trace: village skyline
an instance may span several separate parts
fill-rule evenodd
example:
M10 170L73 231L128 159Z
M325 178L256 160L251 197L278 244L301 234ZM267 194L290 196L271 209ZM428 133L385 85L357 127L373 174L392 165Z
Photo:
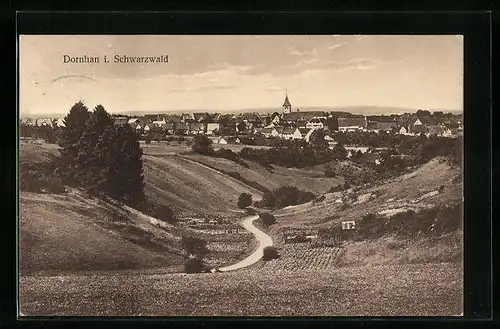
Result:
M362 115L366 116L373 115L397 115L407 113L415 113L419 110L426 110L431 112L440 111L447 113L459 114L463 113L463 109L424 108L408 108L393 106L354 106L338 107L316 106L305 106L301 107L293 108L292 113L298 110L302 112L315 112L319 111L327 113L332 112L348 112L355 115ZM253 113L258 113L262 115L283 111L280 106L257 108L241 108L229 110L221 110L205 108L180 109L164 110L117 110L109 109L103 104L98 104L103 106L109 113L114 115L141 116L149 114L159 114L161 115L172 114L209 113L234 114ZM60 112L24 113L19 111L19 119L25 119L30 118L34 119L41 118L47 118L62 119L67 113L67 111ZM81 100L85 105L85 101ZM87 108L92 109L92 107Z

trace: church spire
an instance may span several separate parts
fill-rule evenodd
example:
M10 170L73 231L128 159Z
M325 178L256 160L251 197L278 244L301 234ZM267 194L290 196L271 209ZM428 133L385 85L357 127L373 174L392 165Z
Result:
M287 90L286 89L286 94L283 106L283 114L291 113L291 104L288 98Z

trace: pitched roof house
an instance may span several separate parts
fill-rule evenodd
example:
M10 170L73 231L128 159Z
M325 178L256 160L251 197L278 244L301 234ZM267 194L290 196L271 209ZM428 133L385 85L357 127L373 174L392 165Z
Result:
M189 127L188 123L184 122L176 122L178 123L174 123L174 130L177 131L181 131L185 132L189 131Z
M221 136L217 141L216 143L219 144L228 144L227 140L223 137Z
M338 120L338 127L339 131L346 131L365 130L367 127L367 122L366 117L339 117Z
M375 126L375 130L378 131L384 131L388 132L392 131L398 127L397 122L393 121L389 122L377 122Z
M206 124L206 134L208 135L212 135L215 130L219 130L220 128L220 123L216 122L211 122Z
M172 122L167 122L164 127L164 130L169 133L173 133L174 131L174 123Z
M188 125L190 134L195 134L195 135L199 134L203 134L205 130L205 124L198 122L190 122Z
M20 124L23 124L27 126L34 126L36 121L37 120L34 120L30 118L25 118L27 119L22 119L20 120Z
M280 134L275 127L270 127L272 128L261 128L259 132L263 134L266 137L279 137L280 135Z
M162 120L156 120L152 122L154 126L161 127L159 128L164 128L166 124L166 122L164 118L160 119Z
M427 116L422 116L418 117L412 117L405 122L399 130L399 134L417 135L423 133L428 133L430 127L435 127L439 125L437 120L431 117Z
M303 138L313 129L305 128L298 128L300 133L301 133L302 138Z
M145 114L143 117L143 119L153 122L154 121L159 121L163 119L163 116L160 114Z
M57 122L57 126L60 127L65 127L64 119L58 119ZM125 123L126 125L126 120Z
M290 140L291 139L302 139L302 134L299 129L300 128L284 128L282 132L281 137L284 139Z
M308 121L314 118L326 119L327 117L326 113L322 111L305 111L303 112L295 112L287 113L283 114L283 120L287 122L295 122L299 120L303 120Z
M57 120L49 118L41 118L36 120L36 125L39 126L53 126L55 121L56 123L57 121Z
M195 122L201 122L205 120L209 115L209 114L205 112L206 113L193 113L193 117Z
M310 120L306 123L306 128L315 129L322 129L324 128L324 124L322 120L318 118L314 118Z
M165 121L168 122L177 123L182 122L182 117L179 115L168 115L164 116Z

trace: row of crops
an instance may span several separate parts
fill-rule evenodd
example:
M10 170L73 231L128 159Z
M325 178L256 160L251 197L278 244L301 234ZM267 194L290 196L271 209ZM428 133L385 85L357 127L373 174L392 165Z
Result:
M287 271L318 270L326 270L336 267L336 260L340 253L341 248L332 246L318 247L313 248L307 244L291 244L283 247L279 252L280 258L270 261L265 263L261 269L263 271L270 271L274 272Z

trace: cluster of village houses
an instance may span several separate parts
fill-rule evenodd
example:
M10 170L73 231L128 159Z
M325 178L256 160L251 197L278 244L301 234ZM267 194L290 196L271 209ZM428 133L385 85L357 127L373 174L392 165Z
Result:
M307 111L293 110L287 95L282 108L282 113L276 112L263 115L258 113L225 114L215 113L163 114L148 114L138 117L113 116L116 125L129 125L140 134L146 134L154 132L176 135L194 135L221 136L223 141L240 136L251 136L257 134L261 134L266 137L272 137L286 139L308 139L312 132L317 129L330 130L327 122L334 114L321 111ZM379 116L364 116L352 115L337 118L338 131L348 132L355 131L368 131L379 132L383 131L408 135L419 135L423 133L429 136L434 135L448 137L452 137L460 135L462 131L462 122L460 116L446 117L438 119L432 116L424 116L406 113L401 115ZM20 123L28 125L41 125L64 126L63 119L23 119Z

